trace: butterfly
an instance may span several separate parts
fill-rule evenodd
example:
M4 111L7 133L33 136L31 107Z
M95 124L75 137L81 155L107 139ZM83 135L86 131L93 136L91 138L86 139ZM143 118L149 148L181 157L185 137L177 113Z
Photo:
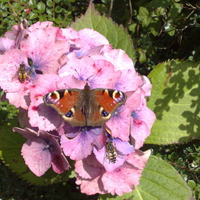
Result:
M27 71L24 63L21 63L19 67L18 74L19 81L22 83L25 82L25 81L28 77Z
M72 126L86 127L89 126L95 127L98 126L103 126L104 123L110 119L112 115L116 110L116 109L122 105L126 103L126 94L120 91L111 89L103 89L99 88L91 90L87 82L84 89L67 89L54 91L46 94L43 98L46 105L51 107L55 109L63 118L66 121Z

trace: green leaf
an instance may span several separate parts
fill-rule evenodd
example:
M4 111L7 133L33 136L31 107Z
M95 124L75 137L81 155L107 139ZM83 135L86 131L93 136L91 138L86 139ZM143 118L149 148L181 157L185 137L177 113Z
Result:
M55 23L60 24L63 22L63 18L61 17L63 17L60 13L55 20Z
M29 169L25 163L22 156L21 155L21 149L24 142L26 141L20 134L12 132L11 127L13 127L13 125L11 126L1 127L0 136L0 157L14 172L18 174L19 177L27 181L32 184L41 185L46 185L63 181L66 181L71 175L72 172L70 170L65 172L61 174L57 174L50 169L41 177L38 177L33 174Z
M152 19L150 24L149 29L154 36L158 36L160 32L160 28L161 26L160 19L159 21L157 17L153 19Z
M52 7L53 7L53 1L51 0L47 0L47 2L46 0L47 6Z
M171 6L173 4L173 0L167 0L163 1L159 0L152 0L148 5L149 8L157 7L161 7L166 8L164 7Z
M170 26L167 30L166 32L167 32L170 37L171 35L171 37L175 35L176 31L175 32L175 27L174 26Z
M133 44L131 38L122 26L117 26L112 20L100 15L100 14L95 11L93 4L90 4L84 16L83 16L75 22L71 24L71 28L72 28L78 31L79 30L86 28L94 29L106 37L111 45L115 48L119 48L124 50L134 62L136 60L136 56L134 51L133 48Z
M128 29L132 32L134 33L136 30L137 24L133 23L130 25L129 25Z
M200 77L200 64L191 62L181 61L174 60L159 64L160 65L156 66L149 76L153 86L151 95L150 100L148 103L148 107L154 111L157 117L157 119L153 126L151 135L147 138L146 143L159 144L184 143L196 138L200 138L200 112L199 114L200 106L200 87L199 83Z
M195 181L191 180L190 181L189 179L188 184L191 188L195 188L196 186L196 185Z
M40 2L37 4L37 8L40 13L44 13L45 12L45 8L46 6L43 2Z
M174 20L177 16L180 12L181 14L182 8L183 10L183 5L179 3L173 3L168 13L168 18L169 16L170 20Z
M29 15L30 20L34 19L38 17L38 14L33 12L30 12Z
M167 11L168 10L162 7L158 7L157 9L156 7L155 13L157 17L165 15Z
M57 13L58 13L62 12L62 8L60 6L56 6L55 11Z
M139 52L139 62L141 63L145 63L146 61L146 52L143 50L141 49L137 52Z
M53 11L52 13L53 10L52 9L48 9L47 7L46 12L49 16L49 20L48 18L49 21L53 21L53 18L52 20L50 16L52 16Z
M150 158L144 170L143 170L139 185L135 187L135 188L132 192L128 194L124 194L122 197L117 196L105 195L101 195L99 199L102 200L122 200L126 199L131 200L143 200L141 199L148 200L187 200L192 199L192 194L191 190L186 183L174 168L169 164L164 161L160 158L154 156L150 156Z
M144 7L140 7L139 9L139 13L137 17L138 20L141 21L142 21L148 18L149 16L149 11Z
M137 16L138 22L139 20L142 25L142 27L146 27L147 26L151 23L152 19L153 18L149 16L149 11L144 7L140 7L139 10L139 12Z
M37 6L37 0L29 0L29 5L31 6L35 6L33 7Z

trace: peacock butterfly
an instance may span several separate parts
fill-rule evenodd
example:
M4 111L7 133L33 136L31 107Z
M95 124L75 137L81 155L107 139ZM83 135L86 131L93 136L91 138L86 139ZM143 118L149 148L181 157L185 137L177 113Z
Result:
M101 126L107 121L111 118L112 113L114 113L119 106L125 104L126 98L126 94L120 91L111 89L101 89L99 88L91 90L87 83L83 89L67 89L54 91L46 94L43 98L46 105L51 107L55 109L63 118L66 121L72 126L78 126L82 127L93 126L93 127L97 126Z

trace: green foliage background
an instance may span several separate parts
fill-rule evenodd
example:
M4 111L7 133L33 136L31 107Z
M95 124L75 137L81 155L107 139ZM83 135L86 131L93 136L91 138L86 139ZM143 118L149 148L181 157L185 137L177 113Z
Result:
M196 0L189 1L183 0L142 0L138 1L130 0L94 0L95 9L103 15L112 19L116 24L123 25L130 35L133 42L134 49L126 53L133 59L136 68L138 72L145 75L149 75L153 84L152 96L149 103L150 108L152 108L159 118L161 110L165 112L169 103L158 109L155 103L159 103L157 98L163 91L173 87L173 77L182 75L183 79L180 86L194 78L199 78L200 44L200 3ZM166 125L167 119L171 119L170 112L164 120L158 118L158 123L153 127L152 136L148 138L147 143L143 148L143 150L151 148L154 155L162 158L173 166L181 175L193 191L193 195L196 199L200 199L200 171L199 167L200 163L199 130L199 114L195 119L194 125L197 126L197 135L196 133L190 137L183 135L185 141L178 141L178 138L172 138L172 140L168 140L173 127L169 124ZM2 35L14 25L19 23L19 21L25 17L30 25L38 21L53 21L56 27L65 27L71 25L75 29L75 25L71 22L83 15L90 4L85 0L49 0L45 1L31 0L18 0L11 1L5 0L1 0L0 5L0 35ZM98 195L88 197L80 193L78 188L75 184L73 179L68 180L66 188L66 182L45 186L31 186L24 181L18 179L15 175L2 161L0 164L0 196L3 200L12 199L16 200L21 199L97 199ZM17 111L10 105L6 102L0 102L0 126L7 125L11 127L16 123L15 118ZM173 102L174 110L178 104L168 97L169 102ZM187 92L196 91L192 84L192 89L188 87ZM182 64L185 69L180 73L178 70ZM165 130L161 139L162 126L166 126ZM189 69L195 73L188 77ZM115 39L114 32L109 38ZM161 140L158 142L151 142L152 137L155 141ZM122 44L115 44L115 47L124 45ZM196 107L196 112L199 112L199 107ZM157 163L152 159L152 165ZM158 88L161 84L165 88ZM99 30L103 34L105 30ZM157 145L161 143L166 146ZM179 97L181 100L181 93ZM181 109L179 111L181 116ZM190 112L193 112L191 108Z

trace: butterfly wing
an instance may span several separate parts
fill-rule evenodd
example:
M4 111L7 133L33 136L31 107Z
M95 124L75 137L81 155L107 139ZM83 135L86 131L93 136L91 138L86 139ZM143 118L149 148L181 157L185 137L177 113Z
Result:
M73 108L77 101L79 97L79 91L75 90L72 91L68 90L59 90L51 92L47 94L42 98L47 106L51 106L53 108L61 115L63 115L67 113Z
M116 111L116 109L125 103L126 99L127 98L125 93L122 92L117 90L107 89L93 89L95 90L91 90L91 95L93 95L91 105L92 108L91 109L92 111L90 116L87 120L88 127L89 126L101 126L107 121L111 118L112 113Z
M43 99L46 105L51 107L55 109L63 118L64 120L68 122L73 126L84 126L85 122L85 118L82 114L80 110L81 109L78 109L76 105L79 104L80 98L81 90L77 89L70 89L68 90L59 90L52 92L49 93L44 96Z

